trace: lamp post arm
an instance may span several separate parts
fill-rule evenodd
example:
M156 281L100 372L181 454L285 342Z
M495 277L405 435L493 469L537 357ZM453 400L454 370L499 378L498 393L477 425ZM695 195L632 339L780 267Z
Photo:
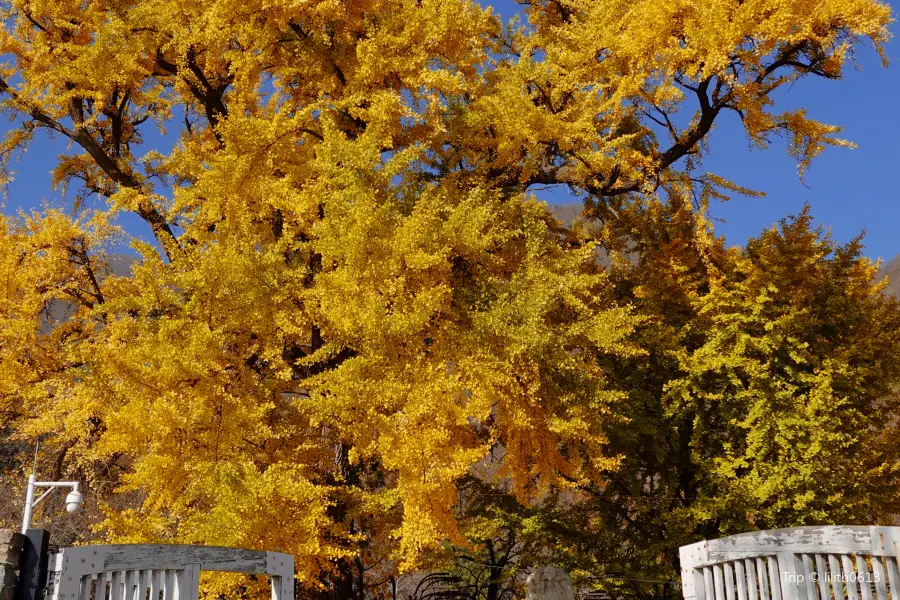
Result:
M57 486L53 486L32 502L32 508L36 507L41 501L57 489Z
M38 482L36 481L32 484L36 487L48 487L52 488L59 487L73 487L77 492L81 482L67 482L63 481L57 482Z
M29 476L23 515L22 533L25 534L30 527L34 508L45 498L58 487L71 487L74 492L80 492L80 482L37 482L34 472ZM35 500L34 496L36 488L50 488Z

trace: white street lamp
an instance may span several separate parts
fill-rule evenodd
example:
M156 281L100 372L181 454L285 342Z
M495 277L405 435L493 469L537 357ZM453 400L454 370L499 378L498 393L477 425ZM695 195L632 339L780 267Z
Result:
M35 507L55 489L61 487L71 487L72 489L66 497L65 501L67 512L72 513L78 511L83 501L83 495L80 491L80 482L38 482L33 471L29 477L24 509L22 528L22 533L25 534L30 527L33 511ZM35 500L35 488L50 488Z

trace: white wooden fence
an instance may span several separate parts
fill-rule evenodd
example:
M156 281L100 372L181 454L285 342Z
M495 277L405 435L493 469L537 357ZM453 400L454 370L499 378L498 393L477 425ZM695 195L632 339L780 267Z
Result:
M49 558L48 598L52 600L197 600L199 592L199 572L204 571L233 572L266 575L271 579L272 600L292 600L294 593L294 565L293 556L281 553L219 547L180 545L99 545L67 548Z
M900 572L897 561L900 542L900 527L866 526L828 526L778 529L742 534L697 543L680 548L684 600L900 600Z

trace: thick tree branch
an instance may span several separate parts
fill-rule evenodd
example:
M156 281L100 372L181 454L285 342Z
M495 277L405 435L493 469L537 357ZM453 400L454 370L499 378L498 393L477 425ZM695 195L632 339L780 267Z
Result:
M84 125L84 108L82 99L73 98L70 102L69 110L75 129L70 129L37 108L21 100L15 92L4 80L0 79L0 93L5 93L20 106L20 110L44 126L64 135L79 144L94 160L107 176L120 186L137 190L143 189L141 183L134 175L123 170L114 159L110 157L96 141ZM149 224L157 240L169 259L173 258L170 249L178 247L178 240L165 218L147 199L141 201L136 210L137 214Z
M83 105L81 99L73 98L70 103L70 115L76 128L74 132L63 132L69 137L80 144L88 153L102 170L115 182L123 187L139 190L143 187L138 179L132 174L121 169L117 162L106 153L84 126ZM169 259L173 259L169 246L173 244L178 248L178 240L164 216L154 207L150 201L145 199L141 201L137 207L136 212L150 225L153 232Z
M696 152L695 147L710 131L715 119L725 104L725 97L712 103L709 96L709 89L713 78L709 78L690 88L698 98L700 109L700 117L694 125L685 132L667 149L658 155L651 177L658 177L661 172L686 155ZM626 181L620 184L621 172L617 165L604 177L595 174L594 182L585 183L575 181L570 173L572 166L553 166L546 160L541 170L526 182L526 187L535 184L557 184L578 185L596 197L612 197L639 191L641 187L641 181ZM585 164L578 156L569 155L574 159Z
M683 137L660 155L657 169L661 171L668 167L693 149L695 145L709 133L715 119L722 107L720 103L711 104L708 95L708 90L711 79L706 79L698 85L696 94L700 104L700 117L696 124L688 130Z
M88 254L85 240L83 237L78 240L78 246L70 249L77 259L79 266L83 267L93 290L92 295L98 304L104 304L105 298L100 287L99 282L95 274L89 254Z
M227 118L228 111L224 101L224 94L232 79L230 74L219 78L219 82L212 84L196 61L197 56L193 47L188 51L187 62L188 68L203 88L199 87L189 80L185 79L193 94L203 105L206 116L213 133L220 144L224 143L218 128L221 119Z
M729 104L730 92L722 80L712 76L696 84L686 82L676 77L676 82L684 89L694 93L699 102L699 118L690 128L676 136L668 116L662 111L665 121L647 114L653 121L667 129L676 139L672 145L658 154L652 172L646 174L658 180L661 173L683 157L697 153L697 146L709 133L716 118L723 108L731 108L740 111ZM608 198L639 191L642 187L641 180L619 182L620 172L616 167L606 176L595 174L592 182L585 183L574 178L571 165L556 166L546 159L538 172L525 182L525 187L536 184L565 184L580 187L596 197ZM773 61L758 72L754 83L763 84L769 76L784 67L791 67L800 72L831 78L836 77L819 66L819 58L826 55L803 41L783 47ZM493 172L491 175L500 179L514 177L514 174ZM801 58L804 54L810 57L805 63ZM714 80L715 85L710 96L710 87ZM579 160L574 155L568 158Z
M783 66L788 66L791 62L795 60L798 54L805 46L805 42L799 42L788 46L781 51L777 59L760 72L756 79L757 84L762 83L764 79Z
M234 78L230 73L224 76L219 76L217 82L211 82L197 62L197 55L194 49L190 47L187 57L187 67L193 78L185 77L183 79L194 97L203 107L208 123L220 145L225 144L217 127L222 119L227 118L228 110L224 100L224 93ZM167 60L161 51L157 49L156 58L156 66L161 70L162 74L175 76L179 75L178 65Z

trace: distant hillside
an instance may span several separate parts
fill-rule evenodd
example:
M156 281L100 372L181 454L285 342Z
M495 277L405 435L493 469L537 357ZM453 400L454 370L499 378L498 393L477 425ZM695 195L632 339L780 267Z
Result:
M75 307L72 303L61 300L52 300L49 305L49 311L41 316L41 332L46 333L51 331L55 323L65 322L74 315ZM107 276L131 276L132 266L138 261L135 256L116 254L108 257L107 268L98 273L101 283Z
M883 263L881 270L879 272L879 276L882 277L887 276L889 281L885 291L886 294L900 297L900 254L889 261Z
M551 204L547 206L548 212L560 222L567 226L571 226L575 221L581 217L584 206L582 203L570 203L568 204ZM594 252L597 262L604 267L608 267L611 261L605 248L597 247ZM633 255L630 255L629 259L637 258Z
M573 203L569 204L552 204L547 206L548 212L565 225L572 225L577 218L581 216L584 206L582 203Z
M108 274L119 276L130 276L131 274L133 265L138 261L137 257L129 255L117 254L113 254L108 257L108 266L111 273Z
M882 267L879 272L879 278L888 277L888 284L885 290L885 294L900 298L900 254L892 259L883 263ZM564 224L570 225L580 216L583 209L583 204L579 203L573 203L569 204L548 205L548 211L557 219ZM608 261L602 252L601 262L605 265Z

